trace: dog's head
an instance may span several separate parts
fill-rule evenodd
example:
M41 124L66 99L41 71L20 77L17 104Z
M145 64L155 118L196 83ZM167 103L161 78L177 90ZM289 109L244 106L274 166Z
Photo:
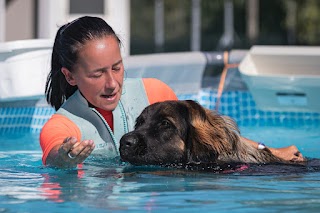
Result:
M204 108L194 101L166 101L153 104L145 108L141 114L136 120L135 130L124 135L120 141L120 153L122 160L126 161L132 164L139 165L184 165L190 163L207 163L214 162L217 158L220 152L227 146L233 146L228 141L237 139L238 134L226 128L230 125L226 119Z

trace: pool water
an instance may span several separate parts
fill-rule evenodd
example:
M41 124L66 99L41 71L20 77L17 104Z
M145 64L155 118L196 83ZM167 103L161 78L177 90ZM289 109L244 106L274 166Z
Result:
M80 168L68 170L51 169L43 166L41 160L41 151L38 141L38 134L26 134L4 135L0 136L0 212L110 212L200 212L303 212L318 212L320 208L320 175L319 164L313 168L303 170L299 169L276 166L264 170L266 166L262 166L252 172L240 172L228 174L219 174L208 171L189 171L155 168L136 168L123 164L116 160L112 162L87 162ZM306 157L317 158L320 154L320 127L297 127L293 128L260 126L241 126L241 131L244 136L264 143L270 146L279 147L295 144Z

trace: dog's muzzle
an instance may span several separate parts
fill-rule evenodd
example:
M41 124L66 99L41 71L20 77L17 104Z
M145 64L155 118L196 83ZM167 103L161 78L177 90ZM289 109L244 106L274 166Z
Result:
M121 138L120 143L120 155L123 160L128 160L129 162L131 157L132 158L135 156L140 156L145 154L147 146L143 139L142 135L133 133L127 133Z

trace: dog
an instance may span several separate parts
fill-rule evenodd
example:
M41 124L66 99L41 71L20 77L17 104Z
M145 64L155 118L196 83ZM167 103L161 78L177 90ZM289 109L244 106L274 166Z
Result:
M258 149L247 143L241 135L237 125L234 120L227 116L223 116L216 112L205 108L196 102L191 100L179 101L166 101L153 104L145 108L136 120L135 129L122 137L120 141L120 155L122 160L133 165L174 165L178 166L199 165L212 165L216 168L230 167L230 165L252 164L285 163L293 163L281 159L272 154L268 148Z

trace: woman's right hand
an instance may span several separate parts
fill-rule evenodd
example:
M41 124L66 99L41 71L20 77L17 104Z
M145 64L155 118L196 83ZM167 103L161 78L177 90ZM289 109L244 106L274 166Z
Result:
M74 167L78 164L83 162L91 153L94 150L95 146L94 142L91 140L85 140L80 142L74 137L67 137L63 142L61 145L57 145L56 147L52 149L47 158L47 165L60 168L70 168Z

